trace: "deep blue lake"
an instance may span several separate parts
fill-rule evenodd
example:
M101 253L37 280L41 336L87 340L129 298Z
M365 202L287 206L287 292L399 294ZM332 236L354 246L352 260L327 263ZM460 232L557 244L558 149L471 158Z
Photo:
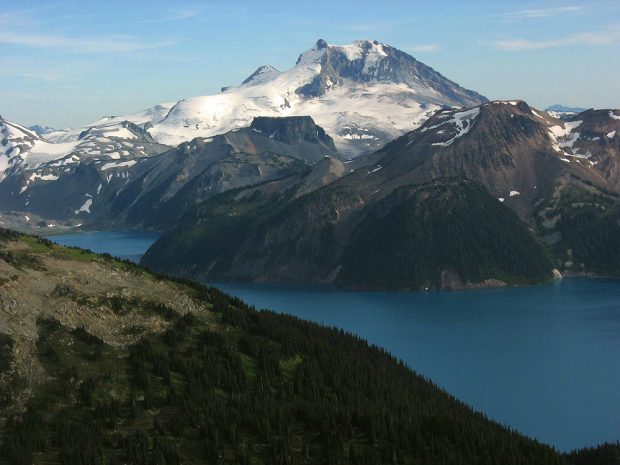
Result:
M565 280L548 286L456 292L347 292L324 287L216 283L213 284L259 308L268 308L347 330L385 348L452 394L498 421L564 451L606 441L620 440L620 281L582 278ZM155 238L137 233L114 233L106 232L53 236L51 240L127 257L140 255Z
M48 236L49 239L61 245L76 246L94 251L100 253L109 253L117 257L135 261L139 261L144 252L158 239L159 234L148 232L130 232L88 231Z

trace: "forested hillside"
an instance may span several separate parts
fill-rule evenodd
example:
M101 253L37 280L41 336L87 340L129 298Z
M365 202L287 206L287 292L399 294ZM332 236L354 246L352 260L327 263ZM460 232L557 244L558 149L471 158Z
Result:
M129 263L75 249L66 249L37 238L1 231L0 262L3 310L0 319L3 334L0 355L2 396L0 410L1 464L194 464L215 463L238 464L382 464L386 463L471 464L565 464L567 457L485 418L450 396L382 350L344 332L267 311L259 312L215 289L158 276Z

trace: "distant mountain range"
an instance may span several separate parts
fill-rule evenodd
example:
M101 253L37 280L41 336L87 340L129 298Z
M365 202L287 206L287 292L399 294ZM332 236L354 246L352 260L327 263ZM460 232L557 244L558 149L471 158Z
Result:
M103 118L89 127L66 131L33 130L0 118L0 224L25 228L55 228L142 229L169 231L143 258L149 266L183 275L213 279L235 279L327 282L355 288L454 288L541 282L563 273L620 273L618 194L620 190L620 113L616 110L588 110L575 114L574 109L556 106L548 111L535 110L522 101L489 101L476 92L465 89L403 52L379 42L359 41L340 47L320 40L286 72L262 65L238 86L223 88L221 93L157 106L136 114ZM596 225L598 234L589 234L586 225Z
M556 118L563 119L568 119L577 114L586 111L586 108L578 107L573 107L565 106L560 104L556 104L550 106L546 108L546 111L552 116Z
M154 142L147 132L128 122L122 129L134 138L121 139L114 131L91 130L82 137L80 149L92 152L76 152L68 158L50 160L36 165L33 169L24 168L39 161L31 150L19 166L8 168L6 177L0 184L3 211L21 212L14 214L32 224L84 224L99 228L133 228L162 230L173 226L184 212L209 197L227 190L280 178L308 170L313 164L327 156L342 160L331 137L308 116L281 118L257 117L248 128L243 128L210 138L198 138L170 150ZM12 144L48 144L22 128L5 123L13 136L20 130L20 138L13 137ZM119 151L100 154L109 147ZM364 161L362 156L352 167Z
M142 171L128 168L139 166L147 158L167 152L173 157L175 153L206 144L216 136L249 127L257 116L270 117L310 116L333 140L332 146L320 155L332 155L337 150L343 159L373 152L394 138L420 125L436 110L444 107L476 105L487 100L473 91L466 90L404 52L377 42L359 41L343 46L329 45L320 39L314 47L302 54L291 69L280 72L269 66L262 66L236 87L226 87L220 94L192 98L156 106L132 115L105 117L91 125L77 129L55 131L39 126L29 129L0 117L0 194L3 200L2 210L30 212L39 217L53 221L75 219L74 224L94 222L94 214L110 201L105 191L114 194L136 179L134 173Z
M568 113L580 113L586 110L586 108L580 107L572 107L559 104L555 104L546 108L546 111L550 111Z

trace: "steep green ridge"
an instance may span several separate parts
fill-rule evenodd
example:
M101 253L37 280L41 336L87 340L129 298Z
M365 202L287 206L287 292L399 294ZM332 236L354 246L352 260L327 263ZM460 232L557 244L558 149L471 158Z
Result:
M553 265L542 247L515 213L492 197L482 186L472 181L453 179L439 179L427 184L400 188L378 203L367 206L350 190L331 186L296 199L289 195L263 196L259 190L242 198L236 193L220 196L202 205L170 232L162 237L144 256L143 263L158 270L213 279L248 279L314 281L328 281L344 287L371 289L448 289L488 285L541 283L552 278Z
M592 273L600 275L620 276L620 196L614 193L586 183L568 184L558 184L547 202L540 205L536 212L537 226L543 237L548 243L557 261L558 268L569 273Z
M0 271L15 278L2 284L6 312L0 312L0 322L21 349L0 381L3 393L12 381L13 395L0 405L0 463L5 464L268 464L302 463L317 464L441 463L446 464L567 464L568 458L547 447L493 422L446 394L384 351L342 331L266 311L259 312L213 288L154 275L128 263L74 249L66 249L35 238L0 232ZM13 301L17 295L30 301L26 308ZM40 371L22 369L36 362ZM21 257L19 261L5 261L6 256ZM33 357L22 356L31 346ZM120 289L119 283L132 283Z
M576 465L620 465L620 442L615 443L606 443L596 447L586 448L581 450L575 451L568 455L568 458L570 462Z
M467 283L481 283L491 279L513 284L532 284L551 279L552 262L530 231L514 212L490 196L482 186L472 182L453 180L399 189L374 208L353 234L352 239L344 254L343 265L336 282L342 286L387 289L409 289L459 287ZM395 209L387 206L404 197Z
M142 261L151 268L157 270L167 270L179 275L196 276L205 274L208 270L212 275L218 276L229 271L240 245L250 237L254 238L261 228L280 212L292 197L287 193L269 195L265 194L259 189L250 189L250 193L242 198L238 198L239 190L224 193L199 205L184 217L172 231L163 235L146 253Z

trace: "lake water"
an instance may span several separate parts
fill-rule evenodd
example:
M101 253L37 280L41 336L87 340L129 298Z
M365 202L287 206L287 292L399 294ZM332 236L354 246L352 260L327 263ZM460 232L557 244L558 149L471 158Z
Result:
M347 330L383 347L452 394L496 420L564 451L585 446L620 439L620 281L601 279L568 279L548 286L456 292L348 292L322 287L216 283L215 285L259 308L269 308ZM117 255L141 255L154 238L134 233L81 233L62 237L63 243L85 247L90 243L98 250Z
M109 253L117 257L134 261L139 261L144 252L161 236L157 233L145 232L130 232L88 231L48 236L49 239L61 245L76 246L96 252L101 253Z

